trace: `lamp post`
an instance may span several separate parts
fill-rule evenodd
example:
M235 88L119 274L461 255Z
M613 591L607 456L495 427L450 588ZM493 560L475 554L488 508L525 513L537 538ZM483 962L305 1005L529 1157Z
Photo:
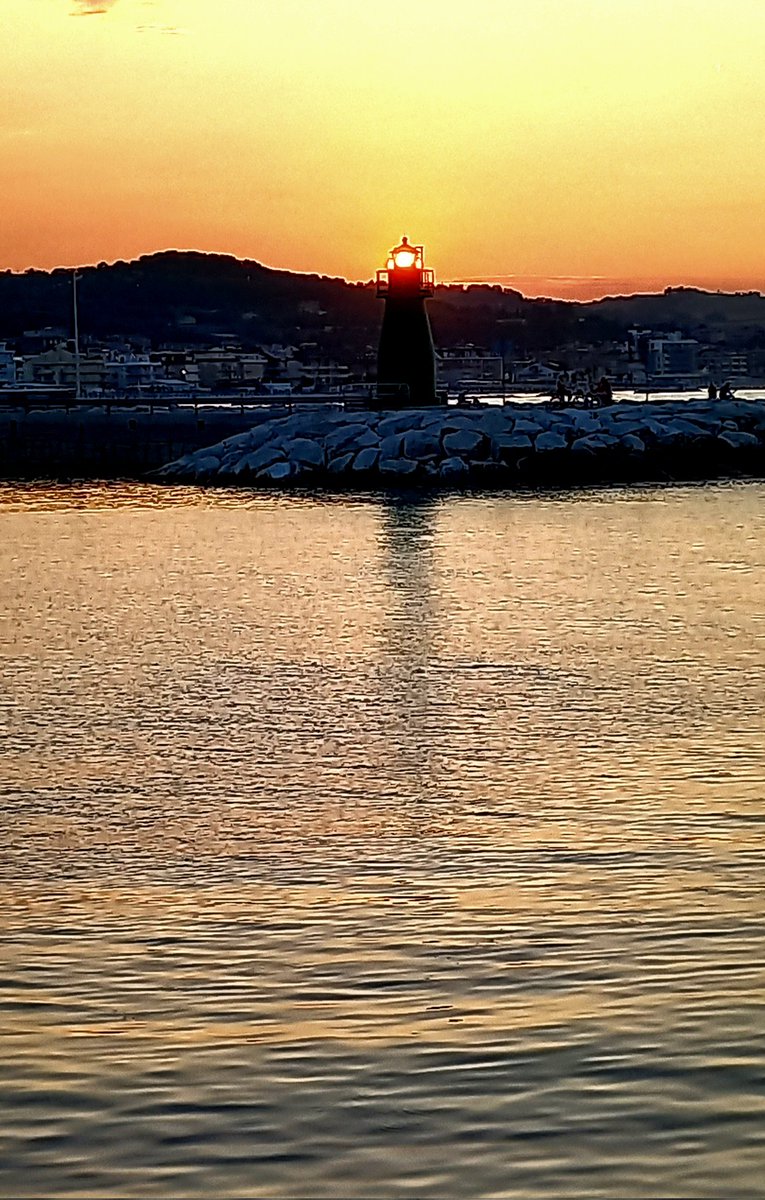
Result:
M424 268L423 246L410 244L405 236L401 243L390 251L385 268L377 271L376 280L377 296L385 301L378 355L378 399L385 400L388 406L398 408L436 405L435 368L435 354L430 326L424 301L434 295L434 271Z
M75 383L76 401L79 402L81 398L81 382L80 359L79 337L78 314L77 291L77 283L80 278L75 268L73 272L73 314L75 357Z

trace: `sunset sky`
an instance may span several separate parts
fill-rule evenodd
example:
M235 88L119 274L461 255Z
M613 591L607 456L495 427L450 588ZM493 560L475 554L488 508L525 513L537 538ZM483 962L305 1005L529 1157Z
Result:
M439 279L497 279L530 294L584 296L688 283L727 288L765 286L765 1L757 0L354 0L0 0L4 48L0 87L1 200L0 268L50 267L126 259L169 247L225 252L294 270L368 279L403 232L423 243Z

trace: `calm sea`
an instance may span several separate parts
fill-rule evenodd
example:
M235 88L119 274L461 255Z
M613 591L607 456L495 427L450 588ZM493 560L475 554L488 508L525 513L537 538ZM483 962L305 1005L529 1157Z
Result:
M761 1197L765 1171L765 485L746 483L710 487L431 499L272 497L238 491L112 486L0 488L0 884L1 1194L17 1198L286 1197Z

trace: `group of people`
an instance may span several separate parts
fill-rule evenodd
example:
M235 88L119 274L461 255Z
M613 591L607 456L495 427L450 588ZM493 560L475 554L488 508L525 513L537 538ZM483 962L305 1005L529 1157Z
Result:
M718 389L714 382L710 382L708 389L708 398L712 400L718 399L723 400L728 400L733 399L734 393L730 383L727 381Z
M605 375L601 376L597 383L593 383L590 373L575 372L571 375L567 372L563 372L558 376L552 398L553 402L561 405L567 403L579 404L585 407L599 407L611 404L613 399L612 385Z

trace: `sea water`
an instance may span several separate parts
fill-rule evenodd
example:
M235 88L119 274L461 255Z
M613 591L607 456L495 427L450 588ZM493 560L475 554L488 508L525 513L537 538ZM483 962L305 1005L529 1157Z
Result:
M121 485L3 487L0 491L0 979L1 1194L16 1197L537 1197L760 1197L765 1170L765 909L765 485L430 498L294 496Z

